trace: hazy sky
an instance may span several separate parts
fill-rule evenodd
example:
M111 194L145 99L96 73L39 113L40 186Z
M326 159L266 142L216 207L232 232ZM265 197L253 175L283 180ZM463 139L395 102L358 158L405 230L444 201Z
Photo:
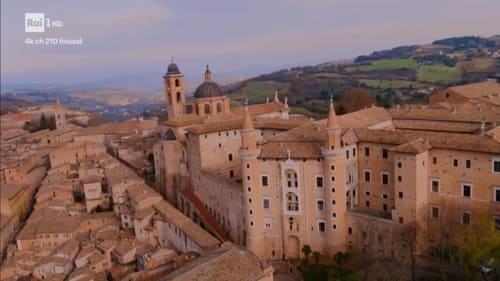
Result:
M467 35L479 35L488 36L500 33L500 0L494 0L323 0L300 1L296 0L208 1L181 0L175 1L143 0L87 0L83 1L43 0L1 0L1 69L2 83L36 82L57 83L70 83L100 80L115 76L143 73L163 74L172 56L189 80L201 79L205 64L210 64L216 79L252 74L258 71L278 69L282 66L303 65L354 57L378 49L388 48L404 44L426 43L445 37ZM63 28L49 28L45 33L24 33L24 16L25 12L43 12L47 18L63 21ZM83 38L83 46L38 46L24 44L27 38Z

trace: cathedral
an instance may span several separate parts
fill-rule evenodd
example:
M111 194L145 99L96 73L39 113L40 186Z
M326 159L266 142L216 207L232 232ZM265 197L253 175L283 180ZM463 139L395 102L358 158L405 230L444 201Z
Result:
M204 80L194 92L192 99L186 99L184 77L177 65L171 62L164 79L168 119L161 125L164 132L154 151L157 190L181 211L222 241L229 240L246 247L263 260L300 257L302 247L307 244L315 251L329 255L346 250L359 251L371 239L370 247L375 247L379 252L389 248L397 250L397 240L405 226L419 229L414 246L418 252L432 244L432 235L439 235L439 222L445 219L458 221L465 226L481 214L485 214L500 224L500 132L497 123L500 119L496 111L461 112L425 107L386 109L374 106L337 117L331 100L327 119L314 121L303 116L291 114L286 99L282 102L277 92L272 100L263 104L232 106L229 98L214 80L208 66L204 73ZM491 82L491 88L500 89L499 82Z

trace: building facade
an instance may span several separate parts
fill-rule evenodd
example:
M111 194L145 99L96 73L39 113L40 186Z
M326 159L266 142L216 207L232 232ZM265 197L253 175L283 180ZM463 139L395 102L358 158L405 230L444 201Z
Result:
M420 251L433 244L432 235L443 221L465 225L485 214L500 225L500 156L499 129L500 115L495 111L462 111L431 106L421 109L401 108L390 110L373 107L336 117L332 102L327 119L312 122L288 114L286 103L281 107L278 99L270 105L265 104L217 110L217 103L224 100L224 94L205 84L211 83L211 74L207 68L204 83L194 92L193 111L180 109L185 102L181 77L177 67L168 67L177 71L170 79L180 79L178 84L175 80L166 83L168 112L174 112L165 123L167 129L162 140L155 148L157 184L163 189L161 193L184 213L213 234L222 233L224 238L245 246L262 259L297 258L301 256L301 248L306 245L323 254L332 255L339 251L359 249L368 235L366 225L375 224L379 230L372 233L380 242L375 244L390 247L392 236L400 235L402 230L410 226L418 230L416 249ZM180 99L173 97L168 85L178 85ZM461 88L462 92L469 89L484 88L483 84ZM488 83L488 88L498 92L500 85Z

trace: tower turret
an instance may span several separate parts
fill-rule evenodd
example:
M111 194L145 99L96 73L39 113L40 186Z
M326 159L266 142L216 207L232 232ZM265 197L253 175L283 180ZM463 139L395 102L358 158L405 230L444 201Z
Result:
M340 149L341 147L341 129L335 111L333 100L330 100L330 107L327 122L327 134L328 136L327 145L329 149Z
M258 132L254 128L248 109L248 105L245 105L245 113L243 121L243 126L241 133L242 142L241 143L240 154L242 166L242 183L244 191L244 207L246 216L245 221L246 225L243 231L243 242L249 250L262 259L266 258L266 249L264 249L264 237L263 212L262 208L259 204L262 199L259 185L258 162L257 157L260 153L260 150L257 146L256 137Z
M326 234L327 232L326 245L329 252L334 252L342 250L345 246L346 240L346 225L344 216L346 209L347 198L346 195L346 176L348 161L346 158L346 153L341 145L341 128L337 118L332 100L331 99L329 112L326 126L327 134L326 147L322 149L322 154L324 158L324 165L323 169L327 185L324 196L326 200Z

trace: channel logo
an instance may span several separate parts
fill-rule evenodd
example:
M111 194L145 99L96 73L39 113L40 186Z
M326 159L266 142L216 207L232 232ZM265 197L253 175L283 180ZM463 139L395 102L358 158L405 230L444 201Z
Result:
M30 33L41 33L45 32L45 14L43 13L25 13L25 32Z

